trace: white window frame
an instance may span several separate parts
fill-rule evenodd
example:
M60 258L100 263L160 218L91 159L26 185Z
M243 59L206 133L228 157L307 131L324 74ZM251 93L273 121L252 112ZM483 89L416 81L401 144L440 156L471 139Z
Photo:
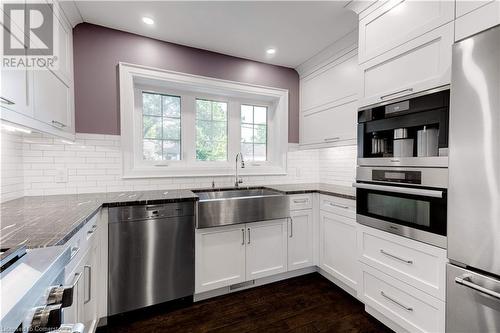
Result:
M240 151L241 139L241 104L260 105L268 107L268 138L267 147L268 160L260 162L247 161L245 169L238 171L242 175L286 175L286 158L288 147L288 91L283 89L255 85L182 73L126 63L119 63L121 140L123 158L122 178L192 177L227 176L234 174L234 156ZM181 161L147 161L142 158L142 91L154 92L170 95L181 96ZM195 98L228 102L228 161L197 161L195 147Z

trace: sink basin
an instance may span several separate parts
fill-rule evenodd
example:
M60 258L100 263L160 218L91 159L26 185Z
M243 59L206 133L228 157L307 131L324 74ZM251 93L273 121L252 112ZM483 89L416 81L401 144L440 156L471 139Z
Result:
M236 199L253 197L274 196L279 196L283 194L272 190L266 189L241 189L236 190L213 191L205 192L200 192L196 194L200 198L200 202L204 201L215 200Z
M197 228L204 228L245 223L286 218L289 218L289 201L286 195L279 192L267 189L234 189L236 190L213 191L200 192L196 193L200 199L198 205L197 224Z

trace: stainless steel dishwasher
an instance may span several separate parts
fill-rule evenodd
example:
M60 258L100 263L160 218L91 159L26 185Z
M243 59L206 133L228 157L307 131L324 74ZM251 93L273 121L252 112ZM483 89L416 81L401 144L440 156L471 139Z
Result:
M108 296L108 312L109 316L193 295L194 291L194 258L195 202L181 202L156 205L144 205L113 207L109 209Z

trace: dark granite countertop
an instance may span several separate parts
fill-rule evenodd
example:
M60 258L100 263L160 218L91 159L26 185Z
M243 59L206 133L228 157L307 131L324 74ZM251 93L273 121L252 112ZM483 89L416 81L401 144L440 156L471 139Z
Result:
M94 216L102 206L109 207L142 204L158 204L183 201L197 201L198 197L192 190L162 190L160 191L147 191L61 195L25 197L6 202L1 204L1 232L0 242L2 249L13 247L21 243L25 242L28 248L37 248L64 244ZM264 187L286 194L312 193L316 192L355 200L355 189L351 187L338 186L318 183L309 183L307 184L294 184L270 185Z

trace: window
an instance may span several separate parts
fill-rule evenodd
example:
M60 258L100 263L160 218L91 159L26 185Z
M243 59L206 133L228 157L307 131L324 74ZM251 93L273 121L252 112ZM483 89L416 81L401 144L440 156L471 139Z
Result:
M160 161L163 160L181 160L181 106L180 97L146 92L142 92L142 118L143 140L143 159Z
M239 171L242 176L285 175L286 171L288 143L288 94L286 90L187 74L129 64L119 63L122 170L122 178L203 177L220 177L234 175L235 169L234 159L237 153L242 152L247 163L244 169Z
M196 159L199 161L227 161L228 134L227 132L228 120L227 111L228 105L224 102L213 101L200 99L196 99Z
M246 160L255 161L267 161L267 107L247 105L241 105L241 152Z

